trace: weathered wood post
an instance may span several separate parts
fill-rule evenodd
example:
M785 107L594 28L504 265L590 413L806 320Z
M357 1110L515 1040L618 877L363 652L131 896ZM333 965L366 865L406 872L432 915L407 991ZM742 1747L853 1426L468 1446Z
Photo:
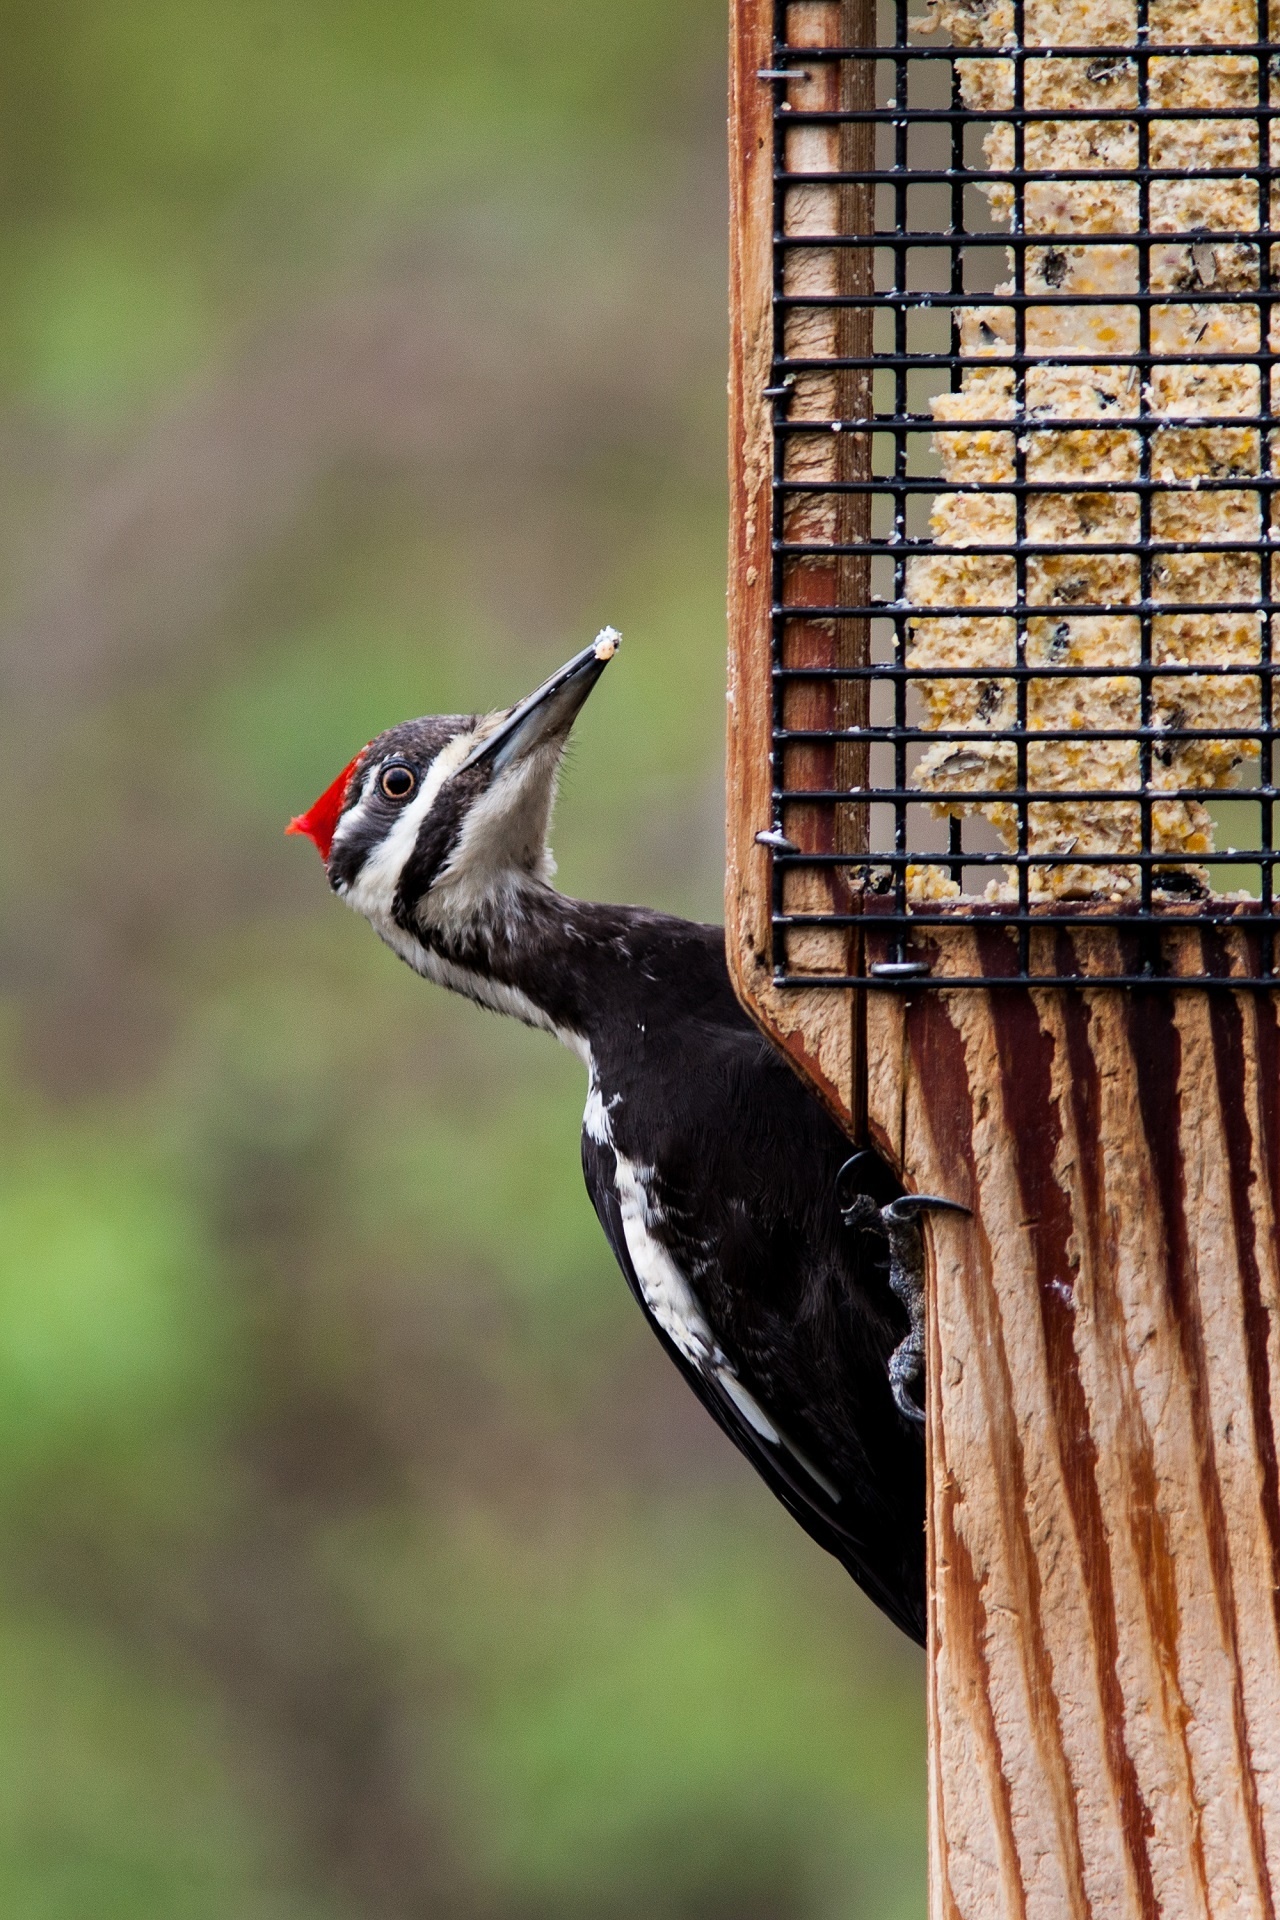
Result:
M973 1223L939 1224L933 1236L929 1425L931 1904L934 1915L1270 1916L1280 1859L1280 1522L1276 1437L1280 1349L1276 1224L1280 1187L1280 1023L1273 994L1170 988L875 994L869 1021L870 1106L910 1185L966 1200ZM941 967L978 969L968 934L940 956Z
M871 372L871 357L872 180L787 185L789 174L887 175L908 156L894 120L909 103L896 89L878 111L889 147L874 161L872 62L852 81L839 51L869 44L872 24L862 5L734 0L731 95L733 210L728 942L739 993L851 1132L886 1153L910 1188L962 1200L972 1215L937 1217L929 1229L930 1905L932 1920L1273 1920L1280 1889L1280 994L1273 982L1271 653L1265 400L1223 399L1223 351L1265 359L1265 263L1246 235L1269 223L1269 184L1229 213L1236 263L1157 278L1150 203L1125 212L1135 237L1111 283L1143 318L1119 346L1141 373L1114 409L1106 386L1091 406L1133 435L1112 476L1140 505L1082 552L1137 556L1122 647L1109 638L1108 674L1128 665L1136 693L1130 720L1075 719L1085 741L1134 739L1133 763L1091 784L1116 811L1107 872L1135 875L1131 899L1052 882L1090 846L1041 841L1030 793L1090 784L1034 775L1037 681L1073 667L1114 609L1088 574L1073 588L1042 559L1071 550L1027 529L1037 499L1034 433L980 480L1022 503L987 543L1009 560L1007 601L986 577L969 595L1003 651L958 663L1011 695L1003 717L967 718L1018 756L1002 790L989 766L954 799L950 845L918 847L928 809L905 795L929 708L912 706L911 554L930 545L906 509L873 521L875 473L897 509L911 497L910 461L876 462ZM1158 406L1152 327L1180 294L1210 326L1237 326L1213 361L1218 395L1195 412L1255 422L1228 480L1183 475L1206 543L1204 497L1230 483L1243 574L1194 553L1202 584L1160 573L1186 527L1160 541L1161 423L1190 413ZM1269 129L1264 45L1247 19L1224 36L1201 3L1169 24L1103 22L1078 60L1121 94L1109 124L1133 127L1133 171L1144 195L1161 135L1153 100L1183 129L1199 94L1171 95L1143 49L1180 35L1215 52L1216 114ZM1218 666L1245 703L1222 723L1258 783L1252 892L1208 892L1219 873L1200 833L1193 882L1165 883L1190 857L1152 793L1203 808L1211 780L1160 760L1160 734L1200 742L1206 724L1185 718L1195 667ZM1006 420L1033 417L1025 383L1048 362L1027 330L1060 287L1015 246L1013 282L976 296L1012 374ZM1039 65L993 96L1020 129L1005 168L1022 192ZM1164 223L1168 248L1203 246L1213 209L1187 203ZM1082 111L1061 105L1076 20L1058 38L1059 158ZM1269 135L1235 148L1238 176L1265 182ZM1100 455L1087 446L1078 485L1054 466L1055 501L1098 483ZM959 823L998 815L1010 793L1007 838L965 841ZM953 340L963 345L973 293L952 273ZM878 412L907 432L897 364ZM860 267L819 244L825 233L864 238ZM1020 6L986 46L1030 45ZM1179 676L1180 719L1160 707L1165 677ZM1045 250L1067 219L1060 206L1040 219ZM898 270L884 300L897 316L910 292ZM1244 651L1211 652L1230 618ZM1004 894L960 888L1008 870ZM1061 650L1039 653L1039 605ZM963 395L964 355L952 346L952 391ZM956 875L954 887L920 883L922 871Z

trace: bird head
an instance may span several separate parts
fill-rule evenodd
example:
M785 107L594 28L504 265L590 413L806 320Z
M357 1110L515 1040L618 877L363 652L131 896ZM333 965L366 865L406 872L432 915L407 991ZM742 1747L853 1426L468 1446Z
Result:
M547 840L561 760L573 722L621 640L613 628L605 628L592 643L517 705L482 716L428 716L393 727L366 746L306 812L290 822L287 831L311 838L325 863L331 887L412 963L420 964L420 942L465 936L486 920L510 919L529 886L547 883L555 870Z

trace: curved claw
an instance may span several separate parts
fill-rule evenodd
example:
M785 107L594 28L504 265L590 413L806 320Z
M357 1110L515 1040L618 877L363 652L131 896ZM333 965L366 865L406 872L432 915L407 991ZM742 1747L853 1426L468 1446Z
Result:
M895 1224L908 1222L914 1214L930 1210L939 1211L949 1211L966 1215L971 1215L971 1209L962 1203L943 1197L924 1194L907 1194L881 1208L881 1217Z
M843 1213L850 1203L843 1199L842 1194L846 1175L861 1161L873 1157L869 1149L864 1148L856 1151L840 1165L833 1184L837 1205ZM863 1196L854 1195L855 1200Z
M904 1416L915 1424L922 1425L926 1424L926 1412L910 1395L908 1380L904 1377L896 1380L891 1377L891 1395L897 1408ZM918 1378L918 1372L912 1378Z
M845 1178L861 1161L876 1159L872 1150L864 1148L856 1151L840 1166L835 1177L834 1190L837 1206L845 1225L862 1229L873 1228L883 1231L882 1210L872 1197L864 1192L857 1192L847 1199L843 1197Z
M887 1369L892 1398L899 1411L910 1420L923 1425L926 1413L911 1391L923 1383L925 1354L924 1331L922 1323L913 1323L912 1331L895 1349L889 1359Z

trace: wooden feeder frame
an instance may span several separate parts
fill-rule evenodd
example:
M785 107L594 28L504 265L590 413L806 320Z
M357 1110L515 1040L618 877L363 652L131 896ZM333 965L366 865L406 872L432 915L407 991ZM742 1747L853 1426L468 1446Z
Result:
M1274 807L1270 461L1246 482L1263 507L1259 554L1259 785L1242 796L1257 806L1256 899L1191 898L1160 887L1146 794L1152 738L1144 692L1141 890L1134 907L1039 907L1029 893L1026 835L1011 858L964 845L913 849L909 777L907 611L875 578L920 539L897 511L887 533L872 520L876 491L901 503L913 490L909 460L876 480L875 432L904 442L911 233L906 223L914 71L959 52L908 43L904 0L880 43L870 0L733 0L731 59L731 464L728 951L740 997L856 1140L874 1143L910 1187L963 1201L973 1217L937 1217L929 1230L930 1910L933 1920L1149 1920L1155 1915L1274 1917L1280 1890L1280 1295L1280 1033L1275 986ZM912 905L905 867L920 858L1012 869L1018 899L1001 907ZM933 118L952 128L949 306L974 303L954 265L972 237L966 228L964 114L958 90ZM893 310L895 398L887 425L874 410L876 304ZM1261 245L1258 291L1260 391L1271 392L1270 247ZM1256 43L1258 90L1259 155L1270 153L1272 55L1265 16ZM1260 232L1269 232L1270 164L1259 164ZM891 688L892 717L873 727L877 683ZM898 269L878 291L875 243ZM882 742L897 756L888 781L872 759ZM893 73L892 104L877 103L877 71ZM877 235L877 190L897 211ZM1253 422L1266 445L1277 422L1265 411ZM884 846L872 844L875 817L893 823ZM1150 688L1150 637L1137 673ZM909 428L927 444L927 410Z

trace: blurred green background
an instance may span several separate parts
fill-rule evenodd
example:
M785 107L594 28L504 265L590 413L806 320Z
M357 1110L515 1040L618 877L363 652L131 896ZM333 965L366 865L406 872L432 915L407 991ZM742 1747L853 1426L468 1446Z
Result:
M582 1069L549 1042L426 988L330 899L311 849L280 832L372 732L412 714L508 702L611 620L628 645L584 717L558 821L564 885L718 919L722 838L725 267L722 0L50 0L3 4L0 73L0 479L3 573L0 895L0 1909L8 1920L480 1919L907 1920L924 1909L921 1661L772 1502L694 1403L638 1318L594 1222L577 1169Z

